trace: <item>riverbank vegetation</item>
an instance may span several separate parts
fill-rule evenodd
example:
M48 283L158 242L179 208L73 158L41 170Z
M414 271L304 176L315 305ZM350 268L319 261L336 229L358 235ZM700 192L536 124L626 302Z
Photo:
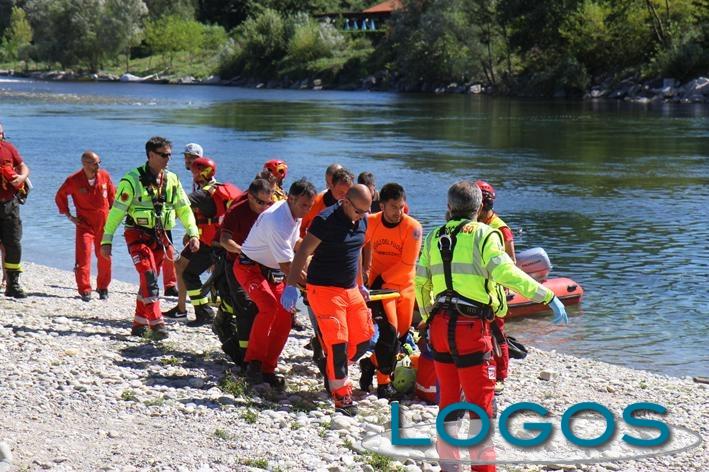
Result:
M214 74L239 83L267 83L271 86L296 86L317 80L327 87L358 88L363 86L411 91L477 84L499 93L548 95L584 92L594 85L610 85L629 79L673 78L682 81L709 73L709 0L535 0L404 0L378 28L364 31L345 28L346 13L355 13L380 2L373 0L246 0L0 0L0 66L21 71L51 69L143 75L158 74L162 77L206 77Z

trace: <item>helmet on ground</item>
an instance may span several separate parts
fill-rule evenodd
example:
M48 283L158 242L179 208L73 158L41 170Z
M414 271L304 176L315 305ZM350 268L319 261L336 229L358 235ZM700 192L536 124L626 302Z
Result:
M392 385L396 391L403 394L412 392L414 390L416 381L416 370L408 366L398 366L394 371L393 376Z
M268 160L264 165L265 170L266 169L279 180L284 180L287 174L288 167L285 161L276 159Z
M480 189L482 193L482 208L485 210L491 210L496 196L494 188L488 183L482 180L477 180L475 183Z
M215 176L217 168L216 163L211 159L207 157L200 157L193 161L191 165L191 170L194 176L196 174L198 175L206 180L211 180Z

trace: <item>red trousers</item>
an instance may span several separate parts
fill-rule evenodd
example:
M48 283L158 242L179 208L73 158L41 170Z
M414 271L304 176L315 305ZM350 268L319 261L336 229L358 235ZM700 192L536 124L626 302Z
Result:
M333 394L340 396L351 394L352 386L348 376L348 361L355 361L365 353L369 346L374 330L371 314L362 296L357 287L348 289L342 288L307 284L307 291L308 302L315 315L322 346L326 359L326 372L330 389Z
M439 411L451 404L461 401L461 389L465 396L465 401L475 404L484 410L491 419L492 415L492 404L494 396L494 388L496 380L496 367L490 356L492 349L491 331L488 323L476 318L459 316L454 330L454 341L458 357L462 360L467 360L476 355L481 355L488 358L475 365L471 365L467 367L459 367L453 362L433 361L439 384ZM429 332L431 347L434 352L434 360L436 354L451 354L448 329L450 318L449 314L439 313L434 316L429 328ZM474 471L492 472L496 470L494 465L472 466Z
M164 249L152 233L128 227L125 231L125 237L129 253L139 275L139 290L136 301L136 308L134 317L133 326L156 326L164 323L160 309L158 277L164 257Z
M85 215L78 216L83 222L76 226L75 249L75 275L77 287L80 294L90 292L92 290L90 278L91 270L91 256L92 250L95 254L97 259L98 276L97 274L97 289L107 289L111 281L111 258L106 258L101 255L100 248L103 235L103 227L105 223L106 214L100 213L93 218L89 218Z
M501 351L501 356L494 355L494 359L496 366L496 377L498 381L503 381L508 377L509 359L509 347L507 343L498 343ZM499 328L500 332L504 334L504 328L505 322L504 318L496 317L495 322Z
M292 315L281 306L280 299L285 287L284 281L277 284L267 281L261 271L261 267L258 263L242 264L238 259L234 264L234 274L239 283L245 290L249 298L256 304L258 311L253 323L244 360L246 362L261 361L263 373L274 373L279 357L286 343L292 324Z

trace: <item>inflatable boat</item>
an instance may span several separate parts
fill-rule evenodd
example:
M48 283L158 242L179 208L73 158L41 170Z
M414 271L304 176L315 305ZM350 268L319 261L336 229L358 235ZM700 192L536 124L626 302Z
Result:
M548 255L543 248L533 248L517 253L517 266L546 287L552 290L557 297L567 306L580 303L584 292L580 285L571 279L563 277L547 278L552 268ZM544 304L535 302L511 291L508 297L508 303L509 309L507 317L512 318L525 316L543 312L550 310Z

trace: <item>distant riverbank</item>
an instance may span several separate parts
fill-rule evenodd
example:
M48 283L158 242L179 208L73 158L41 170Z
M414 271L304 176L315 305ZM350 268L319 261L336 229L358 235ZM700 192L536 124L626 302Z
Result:
M142 76L126 73L121 75L105 72L94 73L66 71L46 71L24 72L9 70L0 70L0 76L20 77L48 81L69 81L84 82L88 81L188 85L218 85L262 89L327 90L350 91L373 91L436 94L498 95L512 97L542 97L521 85L517 88L511 87L507 90L503 90L498 87L477 82L440 84L421 83L417 86L399 84L381 74L367 76L355 82L343 83L329 83L318 78L309 78L300 80L280 79L265 80L238 76L226 79L214 74L201 78L190 75L178 75L162 73L153 73ZM561 89L552 94L552 98L602 99L621 100L637 103L654 103L661 102L684 103L709 103L709 78L700 76L683 84L672 78L645 80L629 78L616 82L608 81L602 84L593 86L582 95L568 93Z

